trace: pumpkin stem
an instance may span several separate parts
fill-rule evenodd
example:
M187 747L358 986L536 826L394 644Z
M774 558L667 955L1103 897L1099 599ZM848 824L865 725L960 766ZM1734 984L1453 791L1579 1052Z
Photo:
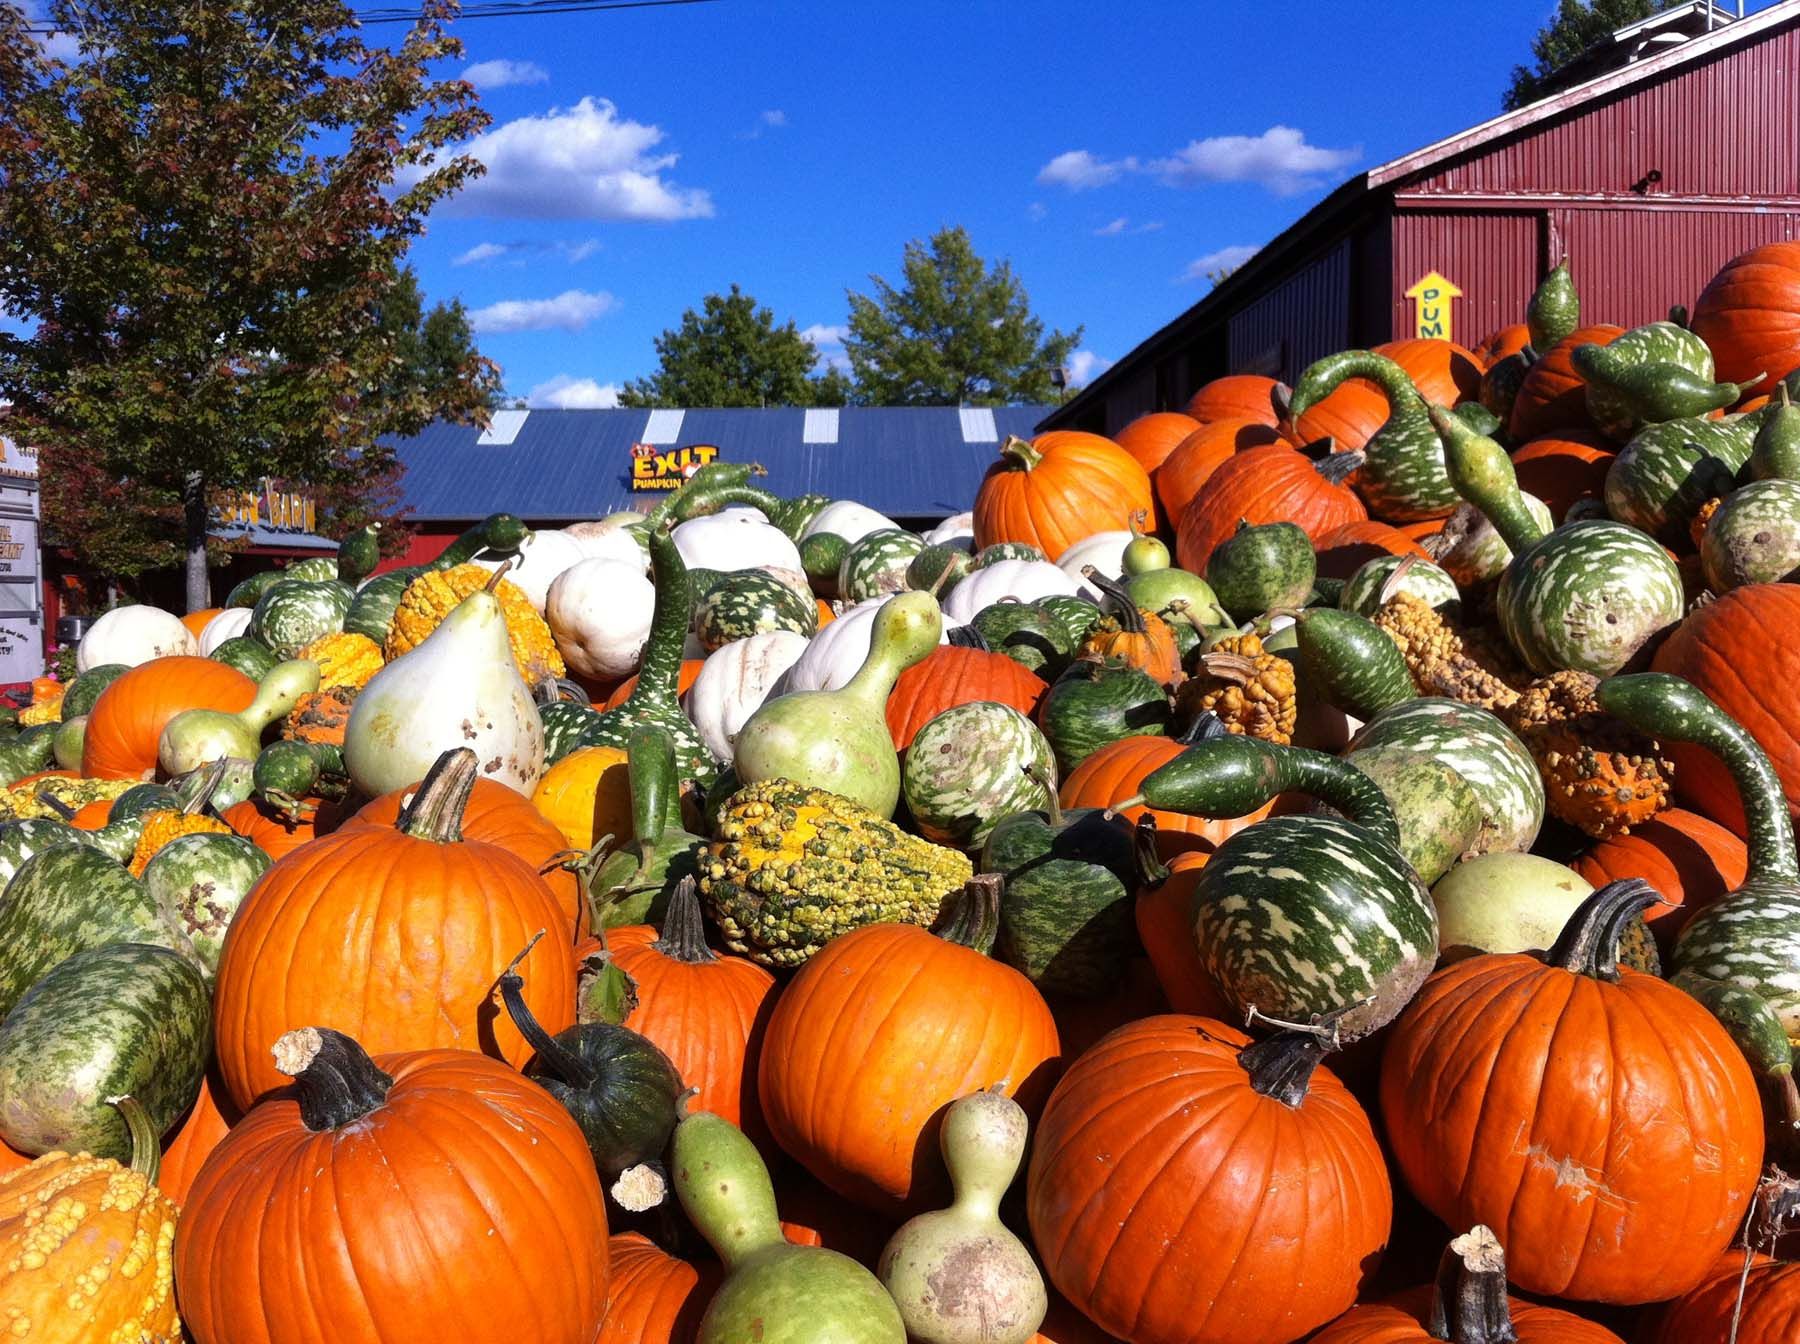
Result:
M1604 981L1619 981L1620 940L1628 923L1642 911L1666 902L1643 878L1632 878L1611 882L1588 896L1570 917L1546 959L1548 965Z
M1147 633L1142 611L1138 608L1122 585L1102 574L1092 565L1083 565L1082 574L1104 597L1114 605L1120 627L1125 633L1140 636Z
M397 829L409 836L442 844L456 843L462 839L462 822L477 774L476 755L470 748L462 747L446 751L438 757L396 820Z
M1251 1044L1240 1051L1236 1058L1249 1076L1249 1084L1254 1091L1277 1101L1291 1109L1296 1109L1304 1102L1314 1072L1328 1052L1335 1047L1335 1030L1325 1033L1313 1028L1287 1030L1265 1040Z
M945 941L970 948L984 955L991 954L997 935L1003 879L1000 874L988 873L974 875L959 892L950 897L944 913L933 930L934 934Z
M139 1102L129 1095L106 1098L107 1103L118 1110L130 1136L131 1150L130 1169L144 1176L150 1184L156 1184L160 1171L161 1149L158 1135L147 1114Z
M1507 1298L1504 1251L1492 1230L1482 1224L1449 1242L1440 1262L1427 1328L1432 1338L1459 1344L1509 1344L1517 1339Z
M691 965L711 964L719 958L707 944L704 935L704 925L694 877L687 876L680 879L669 898L660 937L650 945L653 949L670 958Z
M1315 471L1331 485L1341 486L1364 464L1365 456L1361 451L1333 452L1314 463Z
M951 628L947 633L947 642L949 646L984 652L991 652L991 645L974 625L962 625Z
M1228 730L1218 715L1210 710L1203 712L1181 733L1174 740L1182 746L1190 746L1230 735Z
M1157 847L1158 828L1153 813L1147 811L1133 827L1133 860L1141 889L1154 890L1162 886L1172 875L1168 866L1162 859Z
M598 1080L593 1070L577 1056L560 1045L537 1021L523 998L524 981L514 968L523 960L544 932L539 931L499 978L499 986L507 1012L517 1030L534 1049L541 1064L558 1078L575 1088L585 1090L593 1087Z
M285 1033L272 1048L276 1069L294 1080L302 1121L311 1133L341 1129L382 1107L395 1080L377 1067L358 1042L343 1033L324 1027L308 1027Z
M1030 442L1017 436L1009 436L1000 449L1001 457L1010 459L1021 469L1028 471L1036 467L1042 459L1042 453Z

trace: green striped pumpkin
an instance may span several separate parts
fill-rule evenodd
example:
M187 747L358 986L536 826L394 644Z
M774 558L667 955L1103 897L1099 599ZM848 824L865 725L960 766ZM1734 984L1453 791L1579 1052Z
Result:
M703 648L710 653L730 642L784 629L809 638L818 631L817 604L798 595L792 587L759 570L746 570L726 575L695 607L694 633Z
M844 557L838 576L838 591L840 596L852 601L861 601L902 591L906 586L907 567L924 548L923 539L901 529L883 528L869 533L850 545Z
M1053 751L1041 730L1014 707L990 701L974 701L946 709L924 723L904 755L902 792L919 833L937 843L968 849L981 847L996 824L1009 814L1048 807L1057 775Z
M1388 586L1391 577L1409 557L1397 555L1373 557L1359 567L1346 583L1338 598L1338 607L1342 610L1373 618L1387 598L1398 592L1404 592L1416 597L1431 607L1453 616L1460 611L1461 599L1457 584L1445 570L1430 562L1411 557L1412 562L1390 590Z
M265 644L281 659L293 659L304 646L327 635L341 631L356 594L349 586L332 579L327 581L284 581L273 586L257 601L246 634Z

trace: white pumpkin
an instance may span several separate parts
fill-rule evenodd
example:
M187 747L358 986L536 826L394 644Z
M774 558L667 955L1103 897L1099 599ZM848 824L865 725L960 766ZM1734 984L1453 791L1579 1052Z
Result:
M556 578L585 557L584 547L579 542L560 531L552 529L532 532L521 544L505 577L521 590L539 613L544 614L549 589ZM476 556L474 562L491 573L509 558L484 555Z
M688 520L676 526L671 534L687 568L705 568L724 572L767 566L796 571L804 571L796 544L771 523L742 515L755 511L729 510L717 514Z
M198 650L197 641L178 616L163 609L146 605L135 605L116 608L100 616L88 630L77 648L76 662L78 673L96 667L115 664L133 667L160 657L195 654Z
M579 546L585 558L612 559L648 565L647 545L642 529L629 526L632 522L641 522L642 515L632 513L612 514L602 519L575 523L561 531Z
M757 634L725 644L709 655L686 696L685 709L706 745L722 763L730 764L738 730L768 697L780 678L807 651L809 640L797 632L783 630Z
M1100 593L1085 580L1083 566L1092 565L1103 577L1117 581L1122 577L1124 550L1134 538L1129 530L1099 532L1072 545L1056 561L1057 566L1079 585L1081 595L1098 604Z
M874 531L885 529L896 529L898 524L876 511L855 501L839 500L828 504L815 516L802 533L801 540L821 532L836 535L852 544Z
M747 522L770 523L768 515L758 507L747 505L733 505L720 510L716 516L739 522Z
M545 611L547 622L565 662L579 675L600 680L626 676L638 667L649 634L655 598L655 587L637 564L605 559L584 559L562 571L550 586Z
M951 516L924 534L926 545L950 545L969 552L974 550L973 512L965 512Z
M884 604L893 599L891 595L867 600L841 613L814 636L805 652L781 680L777 693L841 689L857 672L869 652L875 615ZM948 643L948 628L940 633L939 643Z
M198 652L203 656L211 656L216 649L228 639L245 635L255 609L248 607L226 608L212 618L202 630L198 643Z
M1028 560L1002 560L975 570L959 581L944 603L945 616L957 624L966 624L982 609L1008 596L1024 602L1055 595L1086 596L1083 586L1057 566L1046 561Z

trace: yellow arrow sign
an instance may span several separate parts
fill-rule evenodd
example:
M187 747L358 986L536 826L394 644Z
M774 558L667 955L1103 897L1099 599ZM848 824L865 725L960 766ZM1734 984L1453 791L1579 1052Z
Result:
M1415 310L1415 334L1417 338L1452 340L1452 301L1464 293L1451 281L1433 269L1404 291L1404 296L1413 301Z

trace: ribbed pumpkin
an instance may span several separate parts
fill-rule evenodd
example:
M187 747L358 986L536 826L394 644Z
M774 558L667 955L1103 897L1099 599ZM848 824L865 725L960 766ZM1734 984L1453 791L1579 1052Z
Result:
M1334 1075L1317 1066L1324 1047L1311 1037L1292 1032L1255 1046L1237 1029L1206 1018L1166 1014L1131 1023L1111 1033L1073 1063L1047 1104L1033 1137L1026 1203L1035 1245L1056 1288L1102 1328L1131 1340L1189 1344L1287 1344L1337 1316L1354 1302L1364 1274L1387 1241L1393 1204L1385 1166L1366 1114Z
M1343 481L1360 463L1360 455L1341 453L1327 455L1317 462L1291 448L1279 444L1253 448L1233 456L1213 473L1205 490L1179 518L1176 549L1180 567L1201 574L1214 548L1235 532L1240 521L1259 523L1292 521L1315 539L1344 524L1367 519L1367 511L1357 494Z
M1541 352L1526 374L1515 397L1507 429L1510 440L1518 443L1572 429L1593 429L1586 407L1586 383L1573 367L1573 349L1584 344L1607 345L1624 333L1622 328L1604 323L1578 328L1547 352Z
M886 705L887 722L897 750L905 750L925 723L946 709L977 701L992 701L1010 706L1032 718L1049 687L1010 656L986 650L944 644L900 675Z
M1296 419L1284 423L1284 433L1296 445L1329 440L1335 452L1360 451L1387 420L1389 413L1388 402L1377 386L1365 378L1349 378Z
M274 1055L295 1086L258 1106L216 1148L193 1183L175 1251L175 1272L183 1320L197 1344L448 1344L594 1344L609 1300L605 1201L582 1131L549 1093L502 1063L465 1050L426 1050L370 1056L340 1033L307 1028L278 1039Z
M1395 526L1371 519L1341 524L1315 539L1318 575L1330 578L1348 579L1363 564L1382 555L1414 555L1428 559L1425 549L1414 538ZM1434 527L1442 520L1433 520Z
M1747 859L1745 842L1724 827L1695 812L1671 807L1625 834L1601 840L1569 865L1595 888L1625 878L1642 877L1669 903L1646 910L1645 917L1661 945L1667 947L1691 915L1736 888L1745 880Z
M1451 1225L1487 1224L1509 1250L1509 1278L1526 1291L1623 1305L1660 1300L1694 1286L1740 1228L1762 1163L1763 1121L1755 1080L1737 1046L1705 1008L1674 985L1618 964L1619 938L1629 919L1657 898L1642 882L1620 882L1587 897L1547 956L1481 954L1432 975L1392 1028L1382 1063L1380 1098L1392 1152L1412 1191L1429 1210Z
M1065 809L1105 808L1141 793L1144 778L1185 751L1187 745L1176 738L1140 736L1122 738L1096 750L1071 771L1059 790L1059 802ZM1219 819L1155 810L1139 804L1120 814L1135 825L1147 816L1154 820L1157 851L1166 857L1192 850L1210 851L1241 829L1268 814L1271 803L1244 817Z
M1800 1264L1756 1254L1744 1280L1744 1253L1734 1247L1718 1259L1702 1283L1662 1307L1653 1317L1642 1338L1642 1344L1695 1344L1732 1339L1734 1326L1736 1344L1790 1344L1800 1336ZM1742 1312L1737 1311L1742 1279Z
M1285 393L1283 386L1274 379L1259 375L1227 375L1208 382L1195 392L1183 409L1187 416L1202 423L1228 418L1246 417L1271 427L1279 426L1281 416L1275 405L1276 395Z
M1490 368L1498 361L1522 350L1530 343L1529 327L1523 322L1505 325L1492 332L1470 352L1484 370Z
M661 933L646 924L608 929L605 940L617 966L635 981L638 1003L622 1024L645 1036L665 1052L687 1086L699 1089L692 1108L712 1112L744 1129L761 1147L768 1138L757 1097L757 1072L766 1024L779 989L769 970L747 959L709 949L693 879L679 882L669 901Z
M186 655L160 658L139 665L120 675L102 691L90 712L83 741L82 775L107 779L149 780L157 772L159 738L170 720L186 709L203 708L235 713L247 708L256 696L256 683L235 669L211 659Z
M1201 422L1193 417L1175 412L1154 412L1138 417L1114 435L1114 441L1152 475L1179 443L1201 426Z
M1800 643L1793 632L1800 629L1800 586L1782 583L1741 586L1692 612L1659 647L1652 664L1655 671L1672 673L1693 683L1755 737L1779 776L1792 814L1800 815L1800 700L1790 689L1800 684ZM1747 833L1743 809L1729 773L1713 754L1689 744L1671 743L1667 753L1675 765L1675 792L1688 806L1743 836Z
M317 799L301 799L302 806L309 809L301 816L291 817L279 809L254 797L233 805L219 815L236 834L250 840L273 859L278 859L322 835L329 834L344 818L339 804Z
M988 469L976 493L972 523L978 548L1004 541L1030 542L1051 557L1059 556L1076 542L1101 531L1126 529L1135 514L1149 514L1154 506L1148 474L1132 456L1108 438L1076 431L1051 431L1029 442L1011 437L1001 447L1000 460Z
M608 1244L611 1281L607 1314L595 1344L691 1344L719 1278L716 1265L708 1264L705 1276L694 1266L672 1256L638 1233L625 1233L611 1237Z
M392 826L351 823L274 863L240 906L221 957L214 994L214 1028L219 1069L234 1102L243 1108L283 1082L268 1051L284 1033L315 1023L335 1026L383 1049L453 1048L494 1052L517 1067L532 1051L490 1000L501 970L541 931L522 968L530 1010L552 1034L573 1023L576 970L566 912L530 865L509 849L469 838L461 829L477 762L467 748L444 754Z
M1718 379L1738 382L1765 374L1771 384L1800 366L1800 241L1766 243L1735 258L1719 271L1694 303L1692 329L1712 350Z
M1210 851L1196 850L1173 855L1166 863L1166 873L1146 874L1151 879L1138 889L1134 904L1134 922L1158 983L1169 1006L1175 1012L1219 1019L1231 1018L1233 1011L1200 959L1194 936L1193 894L1201 870L1210 857Z
M186 613L180 616L180 621L197 640L201 635L208 623L224 609L220 608L204 608L197 611Z
M233 1104L212 1072L203 1075L199 1093L193 1105L164 1144L156 1186L178 1203L186 1203L194 1179L208 1157L242 1116L242 1112Z
M627 752L622 748L596 746L574 749L544 773L530 800L541 816L556 828L569 848L585 853L608 834L621 844L632 837L633 828Z
M1470 350L1452 341L1427 338L1406 338L1374 346L1373 351L1391 360L1405 370L1422 397L1432 403L1449 406L1474 398L1479 394L1480 379L1485 366Z
M1061 1051L1053 1016L1038 991L1020 972L987 956L998 922L998 879L977 879L966 889L950 927L940 935L908 924L871 924L830 941L801 968L780 996L770 1019L760 1062L758 1089L765 1120L778 1143L825 1185L861 1205L891 1215L941 1199L948 1191L937 1149L938 1116L947 1102L1000 1083L1034 1117L1055 1079Z
M1603 499L1606 474L1616 454L1616 446L1592 430L1572 429L1542 435L1520 446L1511 455L1520 489L1544 502L1556 522L1562 521L1576 502Z
M1173 523L1180 519L1188 504L1218 469L1235 454L1245 449L1282 442L1279 433L1273 428L1259 421L1243 417L1222 417L1200 426L1177 445L1152 475L1157 500L1163 515Z
M677 696L684 696L690 688L704 665L704 659L683 659L679 668L677 680ZM638 681L637 674L632 674L607 694L600 707L604 709L615 708L624 702L636 688Z

